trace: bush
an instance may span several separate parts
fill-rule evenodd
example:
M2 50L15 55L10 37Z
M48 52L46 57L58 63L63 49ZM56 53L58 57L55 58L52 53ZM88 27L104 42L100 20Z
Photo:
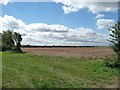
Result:
M116 68L120 67L120 63L116 55L111 55L113 56L107 56L104 60L104 62L105 66L112 67L112 68Z
M2 51L12 50L10 49L12 48L8 45L3 45L2 47Z

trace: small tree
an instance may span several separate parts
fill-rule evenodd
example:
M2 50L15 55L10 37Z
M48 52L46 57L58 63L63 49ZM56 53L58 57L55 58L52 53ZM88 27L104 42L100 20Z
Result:
M22 38L20 34L16 32L13 32L9 30L7 31L3 31L2 36L2 51L10 50L19 52L23 52L22 51L20 48L21 44L20 44L22 40Z
M116 64L114 65L120 66L120 21L118 21L117 24L116 24L112 27L113 28L108 30L111 32L109 40L108 40L111 44L112 48L116 54L117 58L116 63L115 61Z

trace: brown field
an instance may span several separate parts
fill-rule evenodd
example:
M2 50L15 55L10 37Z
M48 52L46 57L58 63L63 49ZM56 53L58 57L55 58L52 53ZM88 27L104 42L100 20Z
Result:
M68 57L84 57L89 58L87 57L98 58L104 58L104 57L112 54L113 53L112 49L104 47L78 47L74 48L76 47L72 48L66 48L58 47L60 48L57 47L53 48L55 47L49 48L50 47L46 47L44 48L40 47L38 48L22 48L23 51L26 52L38 55L42 55L55 56L60 56L65 57L63 56Z

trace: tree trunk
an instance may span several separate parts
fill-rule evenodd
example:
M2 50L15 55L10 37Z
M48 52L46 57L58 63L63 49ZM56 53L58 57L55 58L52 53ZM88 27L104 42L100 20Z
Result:
M17 52L22 52L21 48L19 47L21 46L20 43L17 43Z

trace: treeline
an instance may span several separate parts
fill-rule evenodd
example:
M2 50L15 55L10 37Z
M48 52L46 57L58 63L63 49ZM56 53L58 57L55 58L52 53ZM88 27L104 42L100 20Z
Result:
M25 48L23 47L28 48L26 47L30 48L29 47L37 48L41 47L39 48L48 48L46 47L50 48L48 47L52 48L56 48L58 47L65 48L69 48L76 47L74 48L81 47L110 47L108 46L60 46L62 45L57 46L53 45L54 46L45 46L47 45L43 46L38 46L26 45L21 45L21 47Z

